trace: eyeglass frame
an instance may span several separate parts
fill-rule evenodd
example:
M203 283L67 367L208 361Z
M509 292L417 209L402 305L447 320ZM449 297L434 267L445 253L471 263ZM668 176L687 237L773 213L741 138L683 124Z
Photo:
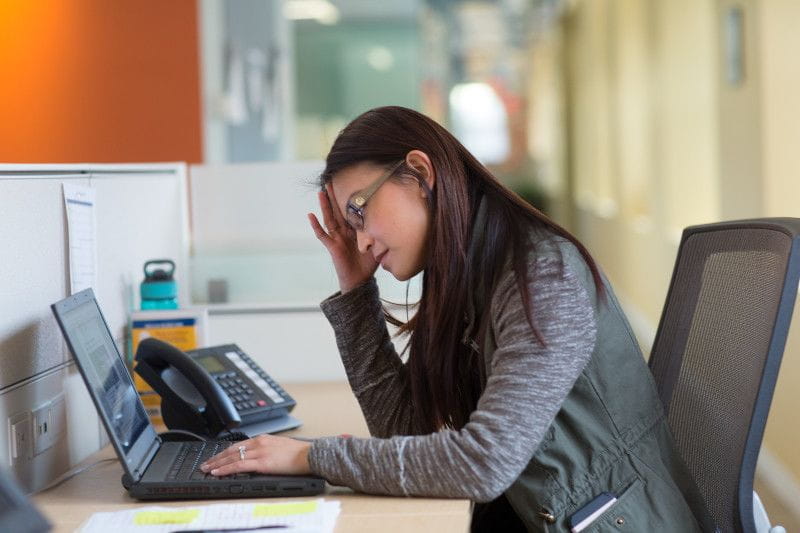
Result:
M403 164L405 160L400 160L367 188L357 192L348 199L346 206L346 219L354 230L361 231L365 228L366 222L364 210L368 201L377 191L394 173ZM351 213L359 217L361 222L355 225L350 218Z

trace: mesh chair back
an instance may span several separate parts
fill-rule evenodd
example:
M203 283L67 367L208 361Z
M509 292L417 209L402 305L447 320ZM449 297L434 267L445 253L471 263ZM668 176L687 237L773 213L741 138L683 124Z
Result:
M794 304L800 275L800 219L760 219L690 227L684 230L670 287L649 362L678 448L703 497L713 519L722 531L753 531L752 488L755 467Z

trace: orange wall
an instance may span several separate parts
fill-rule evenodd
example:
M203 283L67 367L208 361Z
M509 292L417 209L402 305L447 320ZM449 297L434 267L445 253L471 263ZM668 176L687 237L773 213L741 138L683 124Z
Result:
M195 0L0 0L0 162L17 163L202 161L202 146L198 48L197 5Z

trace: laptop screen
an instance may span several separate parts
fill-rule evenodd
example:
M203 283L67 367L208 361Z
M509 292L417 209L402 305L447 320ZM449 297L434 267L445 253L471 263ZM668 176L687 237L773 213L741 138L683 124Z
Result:
M116 437L118 448L127 455L139 437L149 425L149 420L127 369L112 338L93 295L83 291L67 306L53 306L63 332L80 367L85 380L98 407L103 413L108 430Z

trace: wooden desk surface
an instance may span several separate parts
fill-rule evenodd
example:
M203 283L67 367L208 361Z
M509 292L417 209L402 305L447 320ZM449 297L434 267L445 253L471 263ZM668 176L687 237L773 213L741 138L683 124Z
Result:
M347 488L329 486L323 497L328 500L338 500L341 504L341 512L337 520L335 533L388 532L436 532L465 531L469 529L471 506L469 500L372 496L355 493ZM55 533L74 531L94 512L122 510L138 506L151 505L180 506L228 502L233 500L199 500L160 502L139 502L129 497L120 482L122 469L118 461L109 461L80 474L59 486L33 496L34 502L47 516L54 525ZM299 402L292 414L304 421L303 427L284 433L288 436L304 436L309 437L347 433L357 436L368 436L368 431L361 412L346 383L286 384L285 389ZM102 459L116 457L109 445L88 458L83 464L90 464ZM288 499L270 498L270 502Z

